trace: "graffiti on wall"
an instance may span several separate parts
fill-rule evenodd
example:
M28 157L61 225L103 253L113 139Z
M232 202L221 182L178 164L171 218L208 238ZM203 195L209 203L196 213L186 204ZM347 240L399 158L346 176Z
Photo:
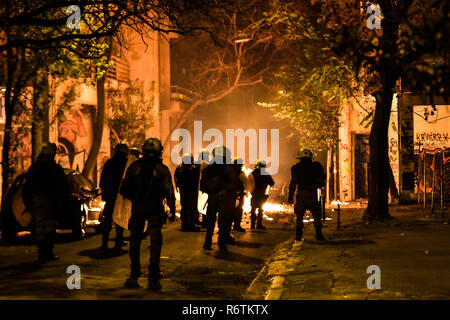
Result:
M417 132L415 135L415 139L418 145L420 143L421 146L433 144L437 144L442 143L442 145L444 145L450 142L450 137L449 133L429 132Z
M72 114L66 114L58 126L58 153L59 157L58 161L64 168L71 168L80 171L83 169L88 150L90 144L88 131L91 120L89 116L80 111L76 111Z
M450 147L450 106L445 105L436 106L436 111L431 115L424 116L428 109L427 106L414 106L414 148L416 152L424 148L432 150L437 148L441 148L445 149Z
M80 109L66 113L58 125L58 150L57 161L63 168L70 168L82 172L92 144L94 134L93 121L95 106L87 105L83 105ZM97 159L96 171L92 172L91 179L95 184L99 179L103 165L110 155L110 143L109 138L108 129L105 125L103 132L101 145Z
M391 128L389 131L389 160L392 171L396 185L397 185L398 188L399 182L399 149L398 134L398 130L396 130L396 122L397 124L396 117L391 116Z

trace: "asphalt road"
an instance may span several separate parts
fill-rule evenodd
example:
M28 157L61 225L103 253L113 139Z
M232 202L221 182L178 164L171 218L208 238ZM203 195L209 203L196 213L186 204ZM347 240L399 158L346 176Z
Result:
M147 267L149 256L149 240L144 240L141 249L141 259L143 275L139 282L141 288L133 289L125 288L124 283L129 274L129 264L128 248L124 247L125 251L119 255L112 248L106 251L100 249L101 235L89 234L86 240L79 241L70 241L70 234L64 231L58 232L58 242L54 251L61 259L39 266L36 262L36 247L32 245L29 235L22 236L12 247L0 243L0 299L242 299L247 289L276 248L280 247L292 240L294 236L292 215L288 216L279 214L268 215L275 219L265 223L268 228L262 231L232 232L237 241L236 245L230 246L228 252L219 252L217 244L217 233L213 239L213 251L206 251L202 249L205 234L204 230L194 233L180 232L180 220L164 226L163 233L163 244L161 260L161 271L165 274L165 278L161 280L162 290L158 291L147 290ZM78 265L81 272L81 289L69 290L66 283L71 274L66 272L69 265ZM244 219L243 226L248 229L248 219ZM110 248L115 243L110 240ZM110 236L115 236L114 230Z

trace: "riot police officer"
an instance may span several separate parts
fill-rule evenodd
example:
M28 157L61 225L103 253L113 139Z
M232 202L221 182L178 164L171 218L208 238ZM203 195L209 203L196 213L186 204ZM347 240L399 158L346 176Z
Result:
M317 240L325 240L322 234L322 227L320 203L317 197L317 189L323 187L325 179L326 179L322 165L318 162L312 160L312 152L308 149L303 149L298 154L299 162L292 166L291 171L291 179L289 189L289 194L288 203L292 204L295 192L297 190L296 200L294 210L297 217L296 230L296 240L300 241L302 239L303 231L303 217L307 209L312 213L314 220L315 234Z
M252 173L254 179L255 187L252 193L251 204L251 229L255 229L255 223L257 229L265 229L265 227L262 223L263 213L263 206L266 201L268 197L266 190L268 186L273 186L274 184L273 178L265 171L266 165L265 161L261 160L258 160ZM256 217L256 210L258 210L258 214Z
M219 235L218 242L220 251L227 251L227 243L232 244L235 240L230 236L231 222L233 215L236 198L236 194L238 183L236 172L232 165L231 152L224 146L218 146L213 151L213 158L210 164L203 170L200 185L200 190L208 194L207 219L207 229L203 248L206 250L212 250L212 239L217 215L219 230Z
M32 232L33 236L38 248L38 258L39 264L58 259L53 253L53 249L56 238L57 217L58 211L62 210L65 198L68 190L67 179L61 166L55 162L54 158L56 154L57 148L55 144L47 141L43 145L37 160L29 169L26 176L26 181L22 190L22 195L25 206L31 214Z
M170 209L170 221L175 221L175 198L171 175L168 167L163 164L161 159L163 147L159 139L155 138L149 138L144 143L142 147L143 157L131 164L128 168L123 182L120 191L124 198L131 200L132 204L132 210L131 217L129 221L130 239L130 248L129 252L131 263L131 274L124 285L134 287L138 286L137 281L141 275L140 254L140 248L146 221L148 225L151 243L150 248L150 262L148 268L149 289L161 289L159 280L162 276L160 269L160 257L162 245L162 235L161 231L165 214L163 201L165 198Z
M176 168L174 176L175 180L175 184L180 193L181 213L182 231L188 231L192 232L201 230L194 225L196 221L195 216L198 218L197 204L199 181L199 168L193 163L195 158L190 154L185 154L182 158L182 163Z
M243 164L243 159L236 157L233 162L236 173L238 177L237 203L234 211L233 220L233 230L240 232L246 232L247 231L243 228L241 226L243 212L243 208L246 191L244 185L245 174L242 170Z
M105 201L105 206L103 211L102 232L102 241L101 248L108 248L109 235L112 228L113 217L114 209L120 185L127 162L129 153L128 145L124 143L119 143L115 146L115 150L113 156L105 162L100 179L100 186L102 193L102 200ZM115 249L119 251L124 244L123 237L124 229L120 226L116 224L115 226L116 230Z

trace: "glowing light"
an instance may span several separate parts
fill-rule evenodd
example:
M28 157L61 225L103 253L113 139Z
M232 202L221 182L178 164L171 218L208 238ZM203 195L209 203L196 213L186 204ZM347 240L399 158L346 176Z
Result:
M278 203L266 202L263 206L263 208L264 212L277 213L288 213L293 211L292 207L287 205L280 204ZM247 213L251 212L251 194L248 194L244 199L244 203L243 208L244 212Z
M199 191L198 200L198 208L197 206L198 211L202 214L206 214L207 204L208 195L206 193L200 192Z
M335 201L331 201L331 204L334 205L339 205L337 204L344 205L349 205L349 202L342 202L339 200Z
M292 206L285 205L277 203L267 202L263 205L263 209L265 212L276 213L284 213L293 212ZM245 213L251 213L251 201L252 195L249 193L247 193L244 198L243 211ZM243 165L242 170L247 178L249 177L253 170ZM207 195L206 194L202 196L202 192L199 195L199 204L206 202ZM270 221L274 220L274 219L264 214L263 217L266 220ZM271 186L268 186L265 192L266 195L268 195ZM203 213L200 204L198 210Z
M31 232L29 231L20 231L22 232L17 232L16 236L17 235L19 237L29 235L31 235Z
M244 211L246 213L250 213L251 211L251 196L252 198L251 194L248 193L244 198L243 212Z
M266 202L263 207L263 210L267 212L290 213L294 211L293 210L292 206L276 203Z
M247 42L251 40L250 38L243 38L241 39L237 39L233 41L236 43L243 43Z
M249 177L250 173L252 173L253 170L249 168L244 165L243 164L242 171L245 173L246 177Z
M263 206L263 210L266 212L281 212L285 210L281 204L277 204L269 202L266 202Z

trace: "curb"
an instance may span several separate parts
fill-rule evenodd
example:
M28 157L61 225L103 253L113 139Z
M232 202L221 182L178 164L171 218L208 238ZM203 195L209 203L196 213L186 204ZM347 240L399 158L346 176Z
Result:
M296 251L300 250L303 244L304 240L300 241L294 241L289 251L289 257L287 260L286 267L279 272L274 278L271 285L268 290L268 292L263 300L280 300L281 297L285 289L283 285L286 279L287 274L294 270L292 267L298 265L299 259L298 261L299 255L293 255L294 250Z
M244 296L244 299L253 299L276 300L280 299L284 290L284 284L287 274L294 270L294 266L298 265L299 261L299 256L297 252L294 255L294 251L299 251L304 241L297 241L289 240L284 243L293 241L292 245L285 249L283 247L278 249L259 272L258 274L248 287ZM263 275L273 277L271 284L268 288L266 282L262 279ZM287 249L287 254L280 256L280 252ZM268 292L265 294L261 292ZM279 256L277 258L277 252Z

